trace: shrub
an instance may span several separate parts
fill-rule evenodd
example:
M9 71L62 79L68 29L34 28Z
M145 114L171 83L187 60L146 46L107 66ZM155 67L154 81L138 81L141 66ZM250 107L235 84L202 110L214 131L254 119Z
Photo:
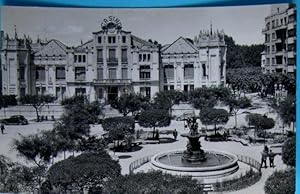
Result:
M276 171L269 177L265 183L264 189L266 194L294 194L295 192L295 169L288 169L290 170L280 171Z
M296 163L296 138L295 136L287 139L283 145L282 150L282 159L284 163L290 166L292 166L294 167Z

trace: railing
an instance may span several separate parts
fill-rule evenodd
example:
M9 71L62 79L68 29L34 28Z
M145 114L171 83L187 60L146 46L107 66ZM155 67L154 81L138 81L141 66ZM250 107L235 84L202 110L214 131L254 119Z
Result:
M129 84L131 83L131 79L102 79L98 80L94 80L94 84L105 84L103 85L108 84L113 84L117 85L122 84Z
M113 57L107 59L107 63L112 64L117 64L118 63L118 59Z
M129 174L133 174L134 170L135 170L141 166L149 162L150 162L151 159L153 155L149 155L151 156L146 156L136 160L132 162L129 166Z
M261 177L260 166L260 162L250 157L241 155L237 155L237 157L239 161L249 165L251 168L250 170L243 174L237 175L236 177L229 179L222 180L222 181L210 184L207 184L199 183L203 186L211 186L214 192L215 191L230 191L239 190L250 186L256 183ZM129 166L129 174L133 174L136 169L149 162L150 162L153 155L148 155L150 156L145 156L132 162ZM257 170L253 170L253 168L255 169Z

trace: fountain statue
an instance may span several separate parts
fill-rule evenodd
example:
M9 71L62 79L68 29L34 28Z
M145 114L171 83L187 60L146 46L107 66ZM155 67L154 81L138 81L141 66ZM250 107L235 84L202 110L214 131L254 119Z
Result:
M189 141L187 145L187 149L184 152L182 157L182 161L185 162L191 162L193 163L202 162L206 160L206 156L204 151L201 148L201 144L199 140L199 139L201 136L199 132L198 133L198 128L197 117L193 116L194 117L186 118L185 120L190 131L186 134L183 134L180 136L187 137Z

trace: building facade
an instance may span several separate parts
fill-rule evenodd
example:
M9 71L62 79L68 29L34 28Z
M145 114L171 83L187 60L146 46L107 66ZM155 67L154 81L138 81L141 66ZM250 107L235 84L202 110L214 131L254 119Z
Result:
M265 49L261 58L261 64L263 73L270 73L274 72L285 73L295 75L296 71L296 6L291 4L290 5L284 4L277 5L271 5L271 12L269 16L265 18L265 27L262 31L265 37L265 43L264 41Z
M3 40L3 47L1 51L2 67L2 91L4 95L15 95L19 97L28 94L37 94L41 95L48 94L56 96L58 100L76 95L86 95L90 101L101 99L112 100L123 94L132 92L141 94L152 98L158 91L175 89L189 91L202 86L225 85L226 59L226 46L224 40L224 33L214 32L201 32L193 41L181 37L169 45L163 46L141 39L130 32L122 30L122 24L118 18L110 16L102 21L100 30L92 33L92 39L76 47L69 47L58 40L38 40L34 42L28 37L18 38L15 31L15 37L11 38L7 35Z

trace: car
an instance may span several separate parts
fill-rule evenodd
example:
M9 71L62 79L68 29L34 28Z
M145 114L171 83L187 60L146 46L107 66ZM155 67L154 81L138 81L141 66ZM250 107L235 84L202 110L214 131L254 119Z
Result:
M2 122L3 124L8 125L26 125L28 124L28 120L22 115L15 115L11 116L11 117L7 119L3 119Z

